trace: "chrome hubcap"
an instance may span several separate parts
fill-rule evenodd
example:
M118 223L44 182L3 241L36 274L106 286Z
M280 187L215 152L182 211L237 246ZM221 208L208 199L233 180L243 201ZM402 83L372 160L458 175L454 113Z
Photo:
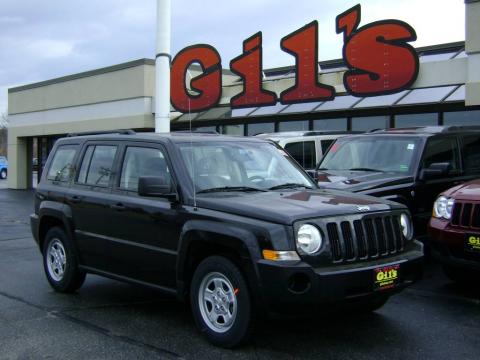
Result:
M66 264L66 253L63 245L59 239L53 239L49 246L47 250L47 266L49 274L52 279L56 281L61 281L64 276Z
M235 291L230 281L222 273L214 272L206 275L200 285L198 297L199 306L202 317L205 323L214 331L220 333L228 331L232 326L235 320L237 312L237 303Z

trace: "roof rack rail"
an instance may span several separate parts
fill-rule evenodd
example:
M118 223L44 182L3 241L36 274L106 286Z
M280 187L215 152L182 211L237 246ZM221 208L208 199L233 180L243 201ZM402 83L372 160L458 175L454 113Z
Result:
M444 128L444 132L467 131L465 130L480 130L480 126L478 125L463 125L465 126L459 125L460 126L454 125L456 126L447 126Z
M220 135L217 131L213 130L191 130L193 131L187 130L178 130L173 132L185 134L191 133L198 134L207 134Z
M313 130L311 131L307 131L302 135L305 136L311 136L326 135L330 135L349 134L356 134L365 133L362 131L358 131L338 130Z
M134 130L130 129L120 129L118 130L95 131L85 132L75 133L71 133L67 134L67 137L85 136L90 135L114 134L127 135L133 135L137 133Z

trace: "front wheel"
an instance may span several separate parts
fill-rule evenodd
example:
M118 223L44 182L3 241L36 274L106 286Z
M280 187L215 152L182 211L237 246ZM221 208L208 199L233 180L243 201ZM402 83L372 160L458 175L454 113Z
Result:
M7 177L7 170L3 169L0 171L0 179L6 179Z
M253 329L252 308L249 290L243 275L237 266L227 258L219 256L211 256L202 261L194 273L191 285L190 297L191 305L196 325L209 341L215 345L226 348L232 348L247 340Z
M43 259L44 269L47 279L54 290L64 293L72 293L82 286L85 280L86 274L78 269L77 257L73 243L64 230L58 227L53 227L46 233L43 249Z

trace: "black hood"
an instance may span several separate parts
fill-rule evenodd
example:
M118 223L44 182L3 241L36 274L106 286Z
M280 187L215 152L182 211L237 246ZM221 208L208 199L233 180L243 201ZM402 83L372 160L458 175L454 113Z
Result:
M205 208L272 222L289 225L298 220L321 217L382 211L388 211L394 207L399 208L398 204L368 196L339 191L309 190L284 190L278 191L241 193L237 192L204 194L197 197L197 207Z
M365 192L371 190L373 192L377 189L409 183L413 181L413 177L410 175L406 175L395 173L383 172L361 171L337 170L330 170L326 171L320 171L317 173L318 179L318 184L320 188L324 188L342 190L354 192Z

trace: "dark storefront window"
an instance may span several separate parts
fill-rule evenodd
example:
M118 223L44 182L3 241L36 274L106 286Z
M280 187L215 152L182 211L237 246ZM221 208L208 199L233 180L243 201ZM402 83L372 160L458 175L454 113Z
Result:
M243 136L244 134L244 126L246 125L240 124L238 125L225 125L221 126L221 134L235 136Z
M313 125L313 130L347 130L347 119L345 118L338 118L334 119L328 119L314 120Z
M315 162L315 141L306 141L304 142L296 142L285 145L285 149L303 168L307 169L311 169L315 168L316 163Z
M247 126L248 136L254 136L258 134L265 133L272 133L276 130L274 128L274 124L273 122L271 123L262 123L248 124Z
M383 129L388 127L389 117L387 116L375 116L371 117L358 117L352 118L352 131L367 131L375 129Z
M195 131L202 132L215 132L217 131L217 127L215 126L207 126L205 127L201 127L195 128Z
M415 114L395 115L395 127L398 128L414 127L419 126L433 126L438 125L438 113L426 113L422 114Z
M306 121L288 121L280 122L279 125L279 130L280 132L291 131L308 131L309 129L309 124L308 120L304 120Z
M480 125L480 110L474 110L472 111L468 111L444 112L444 125Z

